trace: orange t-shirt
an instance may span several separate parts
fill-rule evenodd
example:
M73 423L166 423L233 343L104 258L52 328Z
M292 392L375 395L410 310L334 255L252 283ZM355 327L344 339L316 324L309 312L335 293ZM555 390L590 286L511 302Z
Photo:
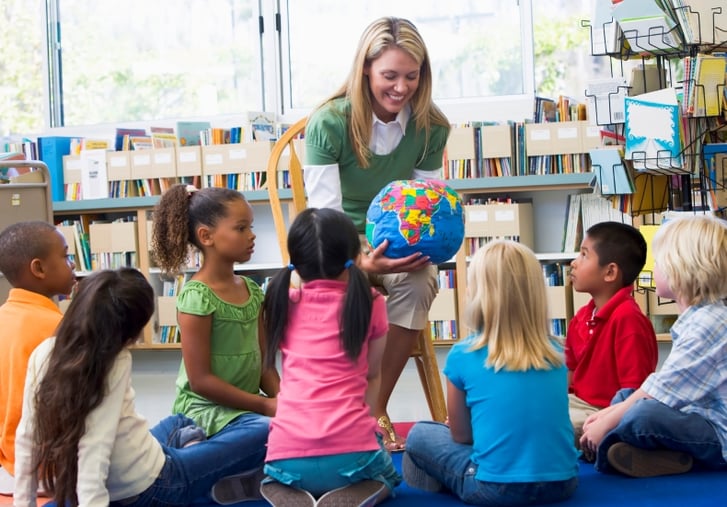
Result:
M14 476L15 448L15 433L21 417L25 379L28 361L31 354L38 345L47 338L54 335L56 328L61 320L62 314L54 302L45 296L27 290L14 288L9 291L8 299L0 308L0 465Z

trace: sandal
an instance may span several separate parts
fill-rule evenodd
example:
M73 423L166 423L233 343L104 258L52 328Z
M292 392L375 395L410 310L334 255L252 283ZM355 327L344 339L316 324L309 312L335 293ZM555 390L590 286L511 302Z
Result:
M378 425L383 431L383 442L387 451L392 452L401 452L405 450L405 440L397 435L392 423L387 415L382 415L377 420Z

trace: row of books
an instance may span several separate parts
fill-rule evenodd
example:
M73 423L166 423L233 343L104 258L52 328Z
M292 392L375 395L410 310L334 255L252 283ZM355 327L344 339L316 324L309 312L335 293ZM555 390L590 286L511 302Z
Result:
M448 140L445 154L443 178L453 179L542 174L560 174L590 172L590 163L587 154L590 149L601 145L601 129L581 120L577 121L536 123L525 122L493 123L477 122L453 127Z

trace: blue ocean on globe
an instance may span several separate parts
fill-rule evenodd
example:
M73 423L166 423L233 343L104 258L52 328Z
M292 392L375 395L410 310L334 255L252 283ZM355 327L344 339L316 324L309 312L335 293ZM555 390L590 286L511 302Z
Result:
M432 263L440 264L451 259L461 246L464 236L464 216L461 198L457 193L443 182L438 180L420 180L396 180L385 186L372 201L367 212L366 227L366 236L369 243L376 249L386 238L390 243L384 255L393 258L400 258L419 252L430 257Z

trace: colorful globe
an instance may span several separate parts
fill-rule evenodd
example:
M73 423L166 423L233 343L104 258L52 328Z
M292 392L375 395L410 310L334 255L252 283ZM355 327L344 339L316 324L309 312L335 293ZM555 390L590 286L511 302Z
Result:
M389 242L385 255L392 258L400 258L419 252L430 257L432 263L439 264L452 258L460 247L464 236L464 218L461 197L441 180L398 180L392 182L383 188L372 201L367 212L366 227L366 236L369 243L376 249L386 238Z

